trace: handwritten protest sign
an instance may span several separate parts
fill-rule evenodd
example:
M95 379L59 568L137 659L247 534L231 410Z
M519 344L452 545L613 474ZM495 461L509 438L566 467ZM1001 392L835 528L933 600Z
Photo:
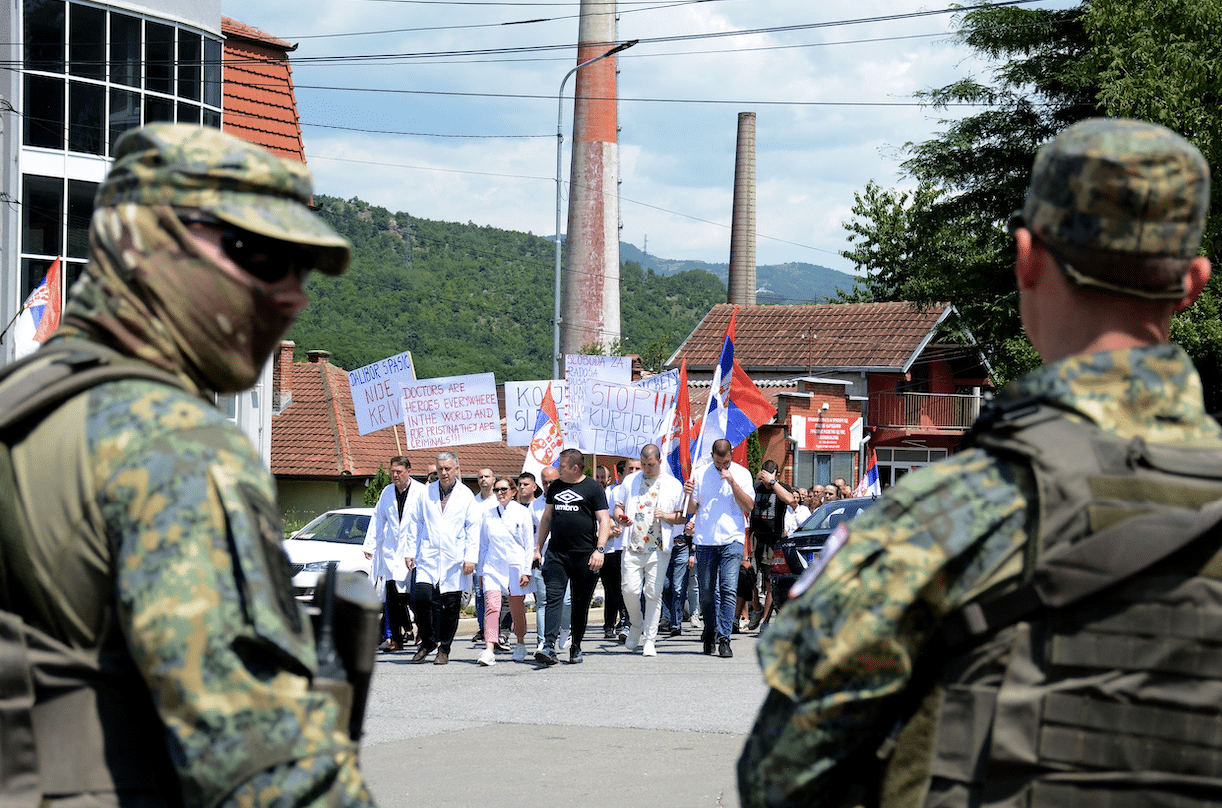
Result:
M411 352L405 352L352 371L348 374L351 394L360 434L363 435L404 422L401 408L401 390L404 385L416 381Z
M565 422L568 404L567 386L564 381L551 380L532 381L504 382L505 406L506 440L507 446L528 446L531 442L538 412L544 393L550 383L552 391L552 396L562 423Z
M438 378L403 384L402 407L408 449L425 449L485 442L498 442L501 438L499 412L494 373Z
M582 451L603 454L637 457L642 447L653 442L664 427L666 416L673 399L671 395L634 386L594 381L589 383L590 407L587 417L574 435Z
M640 379L631 383L634 386L665 393L673 396L678 394L679 374L679 369L675 368L668 371Z
M627 357L565 354L565 374L568 387L569 406L565 424L565 431L575 439L583 428L583 424L589 419L591 390L591 384L596 381L621 385L629 385L631 381L631 360ZM583 452L595 452L592 447L578 445Z

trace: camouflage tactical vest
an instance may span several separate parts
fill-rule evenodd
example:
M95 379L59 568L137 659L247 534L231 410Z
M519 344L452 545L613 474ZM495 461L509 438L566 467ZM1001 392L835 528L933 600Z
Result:
M105 381L137 377L182 386L173 376L93 343L82 341L49 346L0 372L0 803L6 808L34 808L49 799L71 794L116 795L103 801L145 806L181 804L180 792L164 742L164 732L148 692L127 651L109 604L99 604L97 640L90 648L69 642L49 601L55 595L39 582L29 553L35 534L30 524L40 515L27 513L17 487L10 448L24 440L43 420L82 392ZM67 468L56 471L71 482L75 470ZM73 435L65 435L64 443L73 444Z
M1222 504L1222 444L1152 445L1111 435L1090 424L1072 421L1051 405L1027 401L995 414L974 437L975 445L1032 469L1036 489L1023 575L953 612L914 670L912 702L889 742L879 803L885 806L984 806L1100 808L1131 805L1203 808L1222 802Z

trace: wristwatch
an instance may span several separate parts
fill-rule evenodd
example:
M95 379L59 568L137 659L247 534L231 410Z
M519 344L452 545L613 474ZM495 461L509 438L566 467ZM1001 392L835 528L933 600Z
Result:
M594 547L594 552L602 553L605 555L606 552L604 547L596 547L595 549Z

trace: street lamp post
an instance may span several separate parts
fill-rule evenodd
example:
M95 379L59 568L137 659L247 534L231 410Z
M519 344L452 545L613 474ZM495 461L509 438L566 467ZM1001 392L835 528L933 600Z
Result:
M600 55L578 64L567 72L563 78L558 93L558 112L556 162L556 213L554 277L553 369L552 379L559 378L561 305L561 263L562 259L561 244L561 184L563 132L562 128L563 108L563 88L569 77L579 70L603 59L610 57L635 45L640 40L633 40L619 44Z

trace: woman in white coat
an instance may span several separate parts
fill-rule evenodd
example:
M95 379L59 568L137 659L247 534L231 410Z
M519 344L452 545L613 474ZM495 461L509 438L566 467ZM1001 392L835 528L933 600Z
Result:
M523 661L526 656L525 640L526 626L524 599L531 577L531 563L533 559L533 523L529 509L514 500L514 483L506 476L495 479L492 489L497 505L483 509L480 528L479 572L484 590L484 634L487 646L476 662L483 667L495 664L495 651L502 595L508 593L516 644L513 653L514 661Z

